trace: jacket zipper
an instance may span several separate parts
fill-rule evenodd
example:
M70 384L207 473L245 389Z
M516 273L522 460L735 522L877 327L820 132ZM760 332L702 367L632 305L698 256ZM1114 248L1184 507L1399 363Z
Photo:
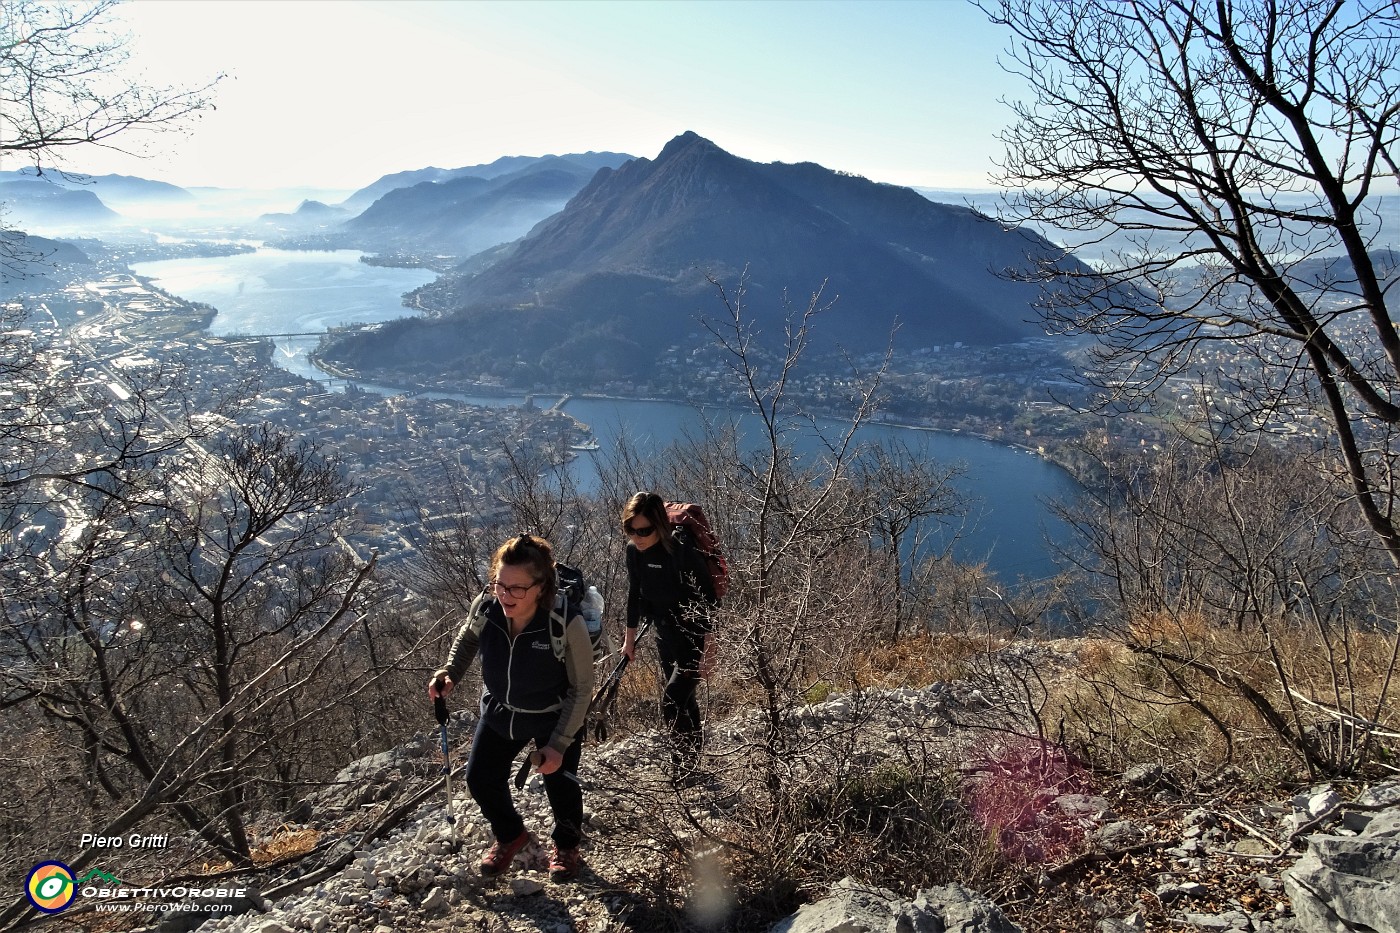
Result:
M516 713L510 701L513 684L513 668L515 644L518 636L511 632L510 622L507 617L505 627L509 644L507 670L507 676L506 695L504 704L510 715L508 731L511 738L516 739L514 729Z

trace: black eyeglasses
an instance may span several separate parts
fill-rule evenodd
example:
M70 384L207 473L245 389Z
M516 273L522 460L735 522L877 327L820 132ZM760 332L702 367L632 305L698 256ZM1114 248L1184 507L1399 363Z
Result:
M497 593L504 593L515 599L519 599L524 597L528 594L530 590L539 585L541 581L537 580L527 585L506 585L502 584L497 580L491 580L490 584Z
M634 537L643 538L651 535L655 530L654 526L650 525L642 527L636 527L629 524L624 526L624 532L628 535Z

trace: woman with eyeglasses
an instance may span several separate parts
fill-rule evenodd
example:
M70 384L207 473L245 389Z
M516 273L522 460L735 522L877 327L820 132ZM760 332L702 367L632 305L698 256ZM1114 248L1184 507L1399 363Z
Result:
M505 873L530 837L511 797L510 779L515 757L532 741L537 749L530 758L540 773L555 820L550 875L554 881L571 881L579 876L583 810L582 793L577 774L581 751L579 738L594 685L593 650L583 617L566 610L564 659L557 658L550 633L551 609L555 607L557 580L553 550L546 540L524 534L506 541L492 556L490 587L472 605L476 626L470 618L455 637L446 665L431 677L429 697L448 696L475 658L480 656L483 687L479 717L466 770L466 783L496 839L479 866L485 877Z
M662 714L673 740L672 758L678 780L686 778L695 771L703 736L700 708L696 696L699 680L709 674L714 659L708 608L718 604L711 572L699 551L687 541L672 534L664 499L653 492L638 492L626 504L622 512L622 528L628 539L626 561L629 582L626 626L623 651L630 661L634 656L637 632L643 618L651 620L657 635L657 647L663 679Z

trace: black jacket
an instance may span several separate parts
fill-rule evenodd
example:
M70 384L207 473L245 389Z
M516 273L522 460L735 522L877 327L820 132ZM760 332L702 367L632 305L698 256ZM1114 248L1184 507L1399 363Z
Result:
M703 556L684 534L674 534L672 540L673 548L669 553L661 542L644 551L639 551L632 542L627 543L626 556L629 584L627 607L627 628L636 628L645 617L659 624L682 625L699 634L708 633L712 623L705 608L718 605L712 575Z

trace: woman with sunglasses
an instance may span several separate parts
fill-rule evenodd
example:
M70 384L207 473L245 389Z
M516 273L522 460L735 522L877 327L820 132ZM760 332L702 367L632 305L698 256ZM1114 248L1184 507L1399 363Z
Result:
M594 679L592 644L581 614L566 618L564 659L556 657L550 631L550 610L555 606L557 579L552 548L546 540L524 534L506 541L492 556L490 586L473 604L472 615L484 614L475 625L470 618L455 637L446 665L429 680L429 697L447 696L479 654L483 686L479 717L466 770L466 783L496 839L479 866L483 876L504 874L530 837L511 797L510 778L515 757L533 740L537 750L530 757L541 775L555 821L550 876L557 882L578 878L583 815L582 791L577 777L582 745L577 739L584 724Z
M713 660L710 618L706 608L718 605L712 576L698 549L672 533L663 498L655 493L637 492L622 510L622 529L627 536L626 561L629 583L626 627L623 651L630 661L634 656L637 633L642 619L650 619L657 633L657 646L663 679L662 714L673 740L672 758L678 780L690 775L697 764L703 735L700 709L696 697L699 680L708 674Z

